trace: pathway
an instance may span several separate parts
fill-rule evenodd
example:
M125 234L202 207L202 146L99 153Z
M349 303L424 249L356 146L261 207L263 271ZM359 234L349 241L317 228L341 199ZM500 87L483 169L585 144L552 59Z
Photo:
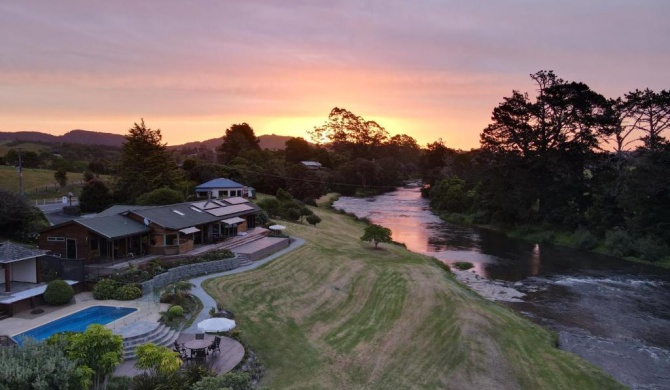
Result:
M200 299L203 304L203 308L190 327L183 330L182 333L191 334L200 333L197 327L197 323L205 319L209 318L209 309L217 305L215 300L202 288L202 284L205 280L222 276L235 274L257 268L278 257L301 246L306 242L302 239L293 237L293 241L289 246L261 260L255 261L251 264L233 269L233 270L206 275L188 280L196 286L191 289L191 294Z
M193 339L195 333L201 333L197 328L197 323L205 319L210 318L208 313L210 307L216 307L216 301L202 288L202 284L205 280L222 276L234 274L254 269L263 265L272 260L304 245L305 241L300 238L293 238L293 242L287 247L261 260L255 261L251 264L228 271L205 275L188 280L196 286L191 290L191 294L199 298L203 304L203 308L190 327L183 330L178 339L179 343L188 340ZM213 359L211 368L215 369L219 373L224 373L229 371L240 362L244 355L244 350L241 344L231 339L223 338L232 342L227 347L227 353L219 359ZM115 371L114 376L135 376L142 372L134 367L135 359L125 361L118 366ZM224 349L224 344L222 344L222 352Z

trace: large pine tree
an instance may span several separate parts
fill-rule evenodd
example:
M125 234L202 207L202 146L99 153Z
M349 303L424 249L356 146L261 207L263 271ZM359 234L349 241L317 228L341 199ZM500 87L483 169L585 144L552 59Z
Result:
M146 127L143 118L140 124L135 124L124 137L126 141L122 147L122 153L116 170L114 187L117 200L121 202L135 202L136 198L143 194L162 187L175 188L181 178L175 162L171 154L166 150L166 145L161 142L162 138L160 130L153 130Z

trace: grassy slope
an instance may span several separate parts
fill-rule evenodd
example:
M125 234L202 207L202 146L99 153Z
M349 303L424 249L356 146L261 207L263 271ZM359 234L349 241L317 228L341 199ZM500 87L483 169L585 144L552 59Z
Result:
M459 283L424 257L395 246L383 245L383 250L373 250L369 244L359 241L364 226L334 212L316 209L323 222L317 227L287 223L288 233L306 239L305 245L257 270L207 281L204 288L221 303L236 312L239 327L268 368L262 385L275 389L339 388L344 389L465 388L602 389L623 387L594 367L576 356L553 347L554 338L551 333L499 305L486 301Z

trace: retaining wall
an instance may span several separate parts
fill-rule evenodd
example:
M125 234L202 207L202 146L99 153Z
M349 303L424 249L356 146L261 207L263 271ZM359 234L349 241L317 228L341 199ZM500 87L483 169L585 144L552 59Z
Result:
M167 272L157 275L151 280L141 283L141 288L144 295L153 293L154 289L159 289L164 287L169 284L182 280L212 273L216 273L231 270L238 267L241 259L237 256L235 257L216 261L212 261L201 263L197 263L170 268Z

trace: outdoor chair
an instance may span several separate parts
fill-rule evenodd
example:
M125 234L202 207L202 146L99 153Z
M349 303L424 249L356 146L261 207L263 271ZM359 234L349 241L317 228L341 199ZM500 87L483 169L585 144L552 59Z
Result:
M203 340L204 338L204 333L198 333L195 335L195 339L198 340Z
M213 342L212 343L208 348L209 351L212 351L212 355L215 351L219 353L220 353L220 344L221 338L217 336L216 336Z
M207 349L193 349L195 350L191 350L191 358L196 360L200 360L204 361L206 359L207 353Z

